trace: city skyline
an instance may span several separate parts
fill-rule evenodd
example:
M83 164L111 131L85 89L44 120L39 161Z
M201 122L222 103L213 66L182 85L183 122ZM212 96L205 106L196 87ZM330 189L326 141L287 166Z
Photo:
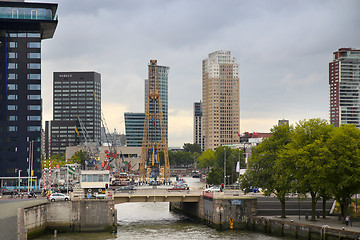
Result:
M359 1L312 1L311 3L298 1L273 1L269 2L255 1L209 1L168 1L107 1L106 4L98 1L74 1L65 0L60 2L58 8L59 24L53 39L42 43L42 96L44 101L43 120L51 120L52 114L51 78L53 72L70 71L94 71L102 73L102 108L110 130L115 128L124 134L124 112L143 112L144 92L143 79L147 77L146 67L149 59L158 59L159 63L170 67L169 80L169 146L181 146L186 142L193 143L193 103L201 100L201 61L207 57L208 53L220 50L230 51L240 64L240 132L268 132L272 126L277 124L278 119L290 119L290 125L300 120L318 117L329 120L329 103L328 64L332 59L332 53L343 46L359 49L360 34L357 30L360 20L357 10L360 6Z

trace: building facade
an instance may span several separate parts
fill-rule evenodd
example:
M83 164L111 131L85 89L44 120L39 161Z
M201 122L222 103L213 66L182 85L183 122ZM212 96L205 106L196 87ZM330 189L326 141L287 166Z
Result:
M100 130L101 128L101 75L96 72L53 72L53 120L51 123L51 133L44 133L51 138L50 144L51 154L64 154L67 146L73 146L85 141L85 137L87 142L94 142L100 144L101 136Z
M195 102L194 105L194 120L193 138L193 143L201 145L200 146L202 151L204 151L205 146L204 145L204 139L202 133L202 103L201 101L199 102Z
M202 62L202 97L203 103L202 128L202 132L205 139L205 149L214 149L219 146L228 145L239 142L239 121L240 117L239 108L239 66L235 58L231 57L231 51L216 51L209 54L209 57Z
M337 127L338 127L342 124L355 124L359 129L360 125L360 54L360 50L349 48L340 48L339 50L333 53L333 61L329 63L329 74L330 96L330 123Z
M34 175L39 178L41 175L41 143L42 109L41 86L41 40L52 38L58 23L56 13L58 4L36 3L28 3L21 1L0 1L0 102L0 176L18 176L17 170L21 170L20 175L27 176L31 168Z
M126 142L126 146L131 147L142 147L143 136L144 128L145 114L143 113L134 113L126 112L128 113L124 113L125 123Z
M168 139L168 80L169 68L170 67L157 65L158 72L159 90L160 97L162 108L164 122L165 126L165 132L167 141ZM160 124L158 121L155 126L156 127L150 126L150 131L155 131L157 138L158 142L161 138L160 128ZM147 108L148 92L149 87L148 86L148 79L145 79L145 112L147 112ZM151 112L155 111L154 106L151 102L150 104L150 112Z

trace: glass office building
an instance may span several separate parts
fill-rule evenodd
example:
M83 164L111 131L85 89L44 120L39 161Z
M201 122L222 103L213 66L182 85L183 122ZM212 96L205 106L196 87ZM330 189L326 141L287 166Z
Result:
M41 149L42 108L41 87L41 40L52 38L58 23L56 13L58 4L30 3L15 1L8 2L0 1L0 8L0 121L0 176L18 176L17 170L22 170L21 175L27 175L30 161L33 166L34 176L41 177Z

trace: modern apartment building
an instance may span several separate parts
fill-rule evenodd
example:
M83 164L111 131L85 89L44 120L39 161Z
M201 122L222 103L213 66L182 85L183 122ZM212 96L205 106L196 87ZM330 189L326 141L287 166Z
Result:
M239 66L235 58L231 57L231 51L216 51L209 54L208 58L202 61L202 93L203 111L202 132L205 139L205 149L214 149L220 146L233 144L239 142L239 103Z
M101 75L96 72L53 72L53 120L51 123L51 133L45 133L48 139L49 135L51 139L51 154L64 154L67 146L73 146L85 141L98 143L100 144L101 136L100 130L101 128Z
M337 127L338 127L342 124L355 124L359 129L360 125L360 50L349 48L340 48L339 50L333 53L333 61L329 63L329 74L330 96L330 123Z
M201 145L200 146L202 151L204 151L204 139L202 133L202 103L201 101L199 102L195 102L194 105L194 120L193 138L193 143Z
M38 3L29 3L22 1L0 1L0 119L0 176L8 177L19 176L16 171L20 170L21 176L28 176L30 167L34 175L39 178L41 175L41 143L42 109L41 86L41 41L45 39L51 39L53 36L58 23L56 13L58 4Z
M143 136L144 128L145 114L143 113L134 113L126 112L128 113L124 113L125 123L126 142L126 146L129 147L142 147Z
M158 72L159 90L160 97L162 108L163 116L165 127L165 131L167 142L168 140L168 78L169 68L170 67L157 65ZM156 133L156 137L158 141L161 139L160 127L160 123L157 121L155 125L151 125L149 130L151 131L155 131ZM147 107L148 93L148 79L145 79L145 112L147 112L146 105ZM150 103L150 112L151 112L155 111L155 107L153 103Z

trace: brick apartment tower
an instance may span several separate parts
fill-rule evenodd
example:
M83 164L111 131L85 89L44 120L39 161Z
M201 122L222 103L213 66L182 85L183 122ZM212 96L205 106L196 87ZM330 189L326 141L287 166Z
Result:
M240 117L239 108L239 66L236 61L236 59L231 57L231 51L216 51L209 54L209 57L202 62L202 88L203 110L203 133L205 140L205 149L214 149L220 146L233 144L239 142L239 121Z
M360 56L360 50L349 48L340 48L339 50L333 53L333 61L329 63L329 74L330 96L330 123L337 127L338 127L342 124L356 124L357 127L360 127Z

